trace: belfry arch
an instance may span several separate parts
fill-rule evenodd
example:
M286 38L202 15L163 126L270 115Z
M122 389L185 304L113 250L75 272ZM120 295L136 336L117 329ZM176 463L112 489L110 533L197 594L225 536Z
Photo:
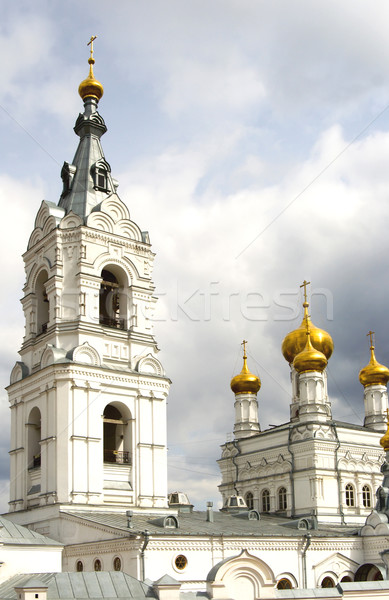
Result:
M103 443L104 463L131 466L132 462L132 458L131 445L132 441L131 437L131 414L127 407L119 403L110 403L105 406L103 414Z
M36 280L35 286L36 308L36 334L39 335L47 330L47 326L49 321L49 301L47 295L46 288L46 284L48 280L48 274L46 270L42 270L39 274Z
M36 468L41 466L41 449L40 445L41 437L41 413L38 407L34 407L30 412L27 424L28 430L28 455L27 459L28 469Z
M127 276L121 268L115 265L108 265L101 270L101 280L99 296L99 323L109 327L123 330L128 329L129 322L130 306L129 289Z

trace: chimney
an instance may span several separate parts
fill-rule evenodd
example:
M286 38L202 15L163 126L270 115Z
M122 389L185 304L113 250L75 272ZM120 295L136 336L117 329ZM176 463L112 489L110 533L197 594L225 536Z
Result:
M128 510L126 511L127 521L127 526L130 530L132 527L132 520L133 512L132 510Z
M209 522L214 522L214 516L212 508L213 506L213 502L209 501L208 503L207 501L207 513L206 520Z

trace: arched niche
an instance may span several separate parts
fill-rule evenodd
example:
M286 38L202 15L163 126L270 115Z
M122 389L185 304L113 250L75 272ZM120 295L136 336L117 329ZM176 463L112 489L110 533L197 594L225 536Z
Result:
M132 442L131 437L131 414L127 406L119 402L113 402L106 405L103 412L103 434L104 462L113 465L124 465L131 466L132 462L131 447Z

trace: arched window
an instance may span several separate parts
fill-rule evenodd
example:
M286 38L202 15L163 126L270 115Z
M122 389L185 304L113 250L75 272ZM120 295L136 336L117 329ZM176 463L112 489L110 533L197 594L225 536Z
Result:
M345 496L346 506L350 507L354 507L355 505L355 496L354 489L353 485L349 483L349 484L346 485L345 490Z
M253 509L253 493L251 492L247 492L245 496L245 499L247 506L248 509L251 510Z
M121 561L120 557L115 557L113 562L114 570L115 571L121 571Z
M40 445L41 437L41 414L39 408L35 407L31 410L29 417L27 425L28 429L28 469L39 468L41 465L41 449Z
M268 489L264 489L266 490L263 490L261 495L262 505L262 512L269 512L270 510L270 493Z
M49 320L49 303L46 291L46 285L48 278L48 273L44 270L39 273L37 278L35 287L36 303L36 334L39 335L46 332Z
M102 569L102 567L100 559L96 559L94 562L94 571L101 571Z
M368 485L364 485L362 489L362 494L363 506L366 508L371 508L371 490L369 486Z
M82 572L84 569L83 562L80 560L78 560L76 564L76 571L78 572Z
M100 288L99 313L99 323L112 328L121 329L126 329L127 325L127 297L124 291L124 287L117 277L112 271L104 269L101 274L102 281Z
M286 578L281 578L277 583L277 589L292 589L292 584L290 580Z
M287 508L287 491L285 487L281 487L278 492L278 509L281 510L286 510Z
M325 577L324 577L321 583L321 587L324 588L331 588L335 587L335 583L333 579L331 577L327 576Z
M352 582L352 580L351 576L345 576L341 578L341 582Z
M103 433L104 455L104 463L110 463L131 465L130 443L130 431L128 423L128 419L124 419L120 410L112 404L108 404L104 409L103 418Z

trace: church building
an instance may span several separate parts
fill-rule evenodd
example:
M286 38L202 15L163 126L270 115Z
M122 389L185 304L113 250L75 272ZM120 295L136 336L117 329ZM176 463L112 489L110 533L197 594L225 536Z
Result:
M72 161L64 163L61 173L63 187L58 203L42 201L24 256L26 279L22 301L26 331L8 389L11 413L11 481L8 520L63 548L62 569L90 589L105 577L92 578L93 572L108 572L113 588L120 579L126 597L152 597L168 600L202 598L253 600L260 598L315 598L319 587L323 598L375 598L388 594L389 498L389 426L387 422L389 368L377 363L372 332L369 363L359 374L364 389L365 417L363 427L335 420L332 413L325 369L334 349L330 334L314 326L309 311L305 281L302 325L285 336L281 349L291 374L290 418L286 423L262 431L258 415L259 378L250 372L244 341L242 371L230 381L235 400L234 439L224 442L220 459L222 510L195 511L183 489L168 496L167 477L166 404L170 382L159 359L152 318L156 300L152 278L153 254L148 233L131 220L127 205L117 195L118 186L102 148L101 138L108 129L98 110L104 87L95 78L92 38L88 77L78 86L84 107L73 128L80 141ZM22 586L27 582L20 578L7 588L0 586L0 598L31 598ZM40 597L49 600L61 578L45 575ZM136 579L140 596L129 596Z

